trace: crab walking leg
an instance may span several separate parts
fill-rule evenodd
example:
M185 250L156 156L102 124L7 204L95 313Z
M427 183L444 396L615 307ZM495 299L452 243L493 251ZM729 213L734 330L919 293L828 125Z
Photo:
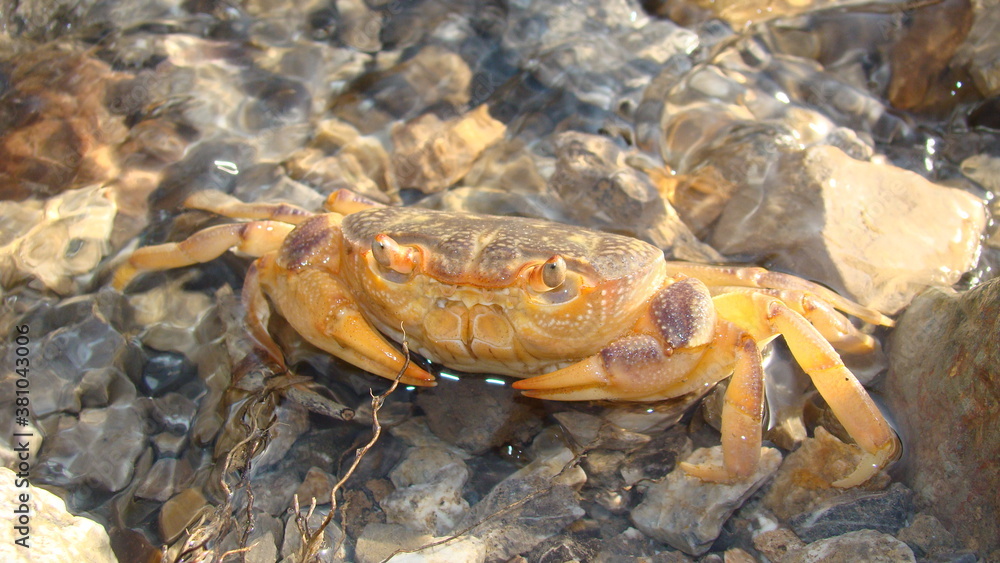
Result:
M405 362L403 355L368 323L345 284L325 270L304 268L296 272L291 272L275 264L274 255L267 255L258 261L260 287L274 302L278 311L301 336L317 347L364 370L388 379L395 379ZM411 362L400 380L405 385L434 386L434 377Z
M760 294L736 294L718 296L714 301L720 316L736 324L753 335L758 342L765 342L777 334L783 335L788 346L797 362L810 377L819 392L843 426L865 454L858 468L850 475L832 484L838 487L852 487L866 481L897 456L899 449L898 439L862 385L844 365L836 351L806 319L779 300Z
M331 212L347 215L375 207L384 207L384 205L347 189L342 188L329 195L324 205L325 209Z
M667 271L669 275L683 274L700 279L708 286L735 286L753 288L787 289L804 291L830 303L837 309L871 324L893 326L894 322L880 312L860 305L823 286L792 275L774 272L758 267L738 267L718 266L681 262L667 262Z
M682 461L680 468L703 481L729 483L747 479L756 472L759 463L762 438L762 425L764 402L764 377L761 354L757 344L751 336L732 327L730 337L716 342L721 345L732 345L735 350L735 364L732 377L725 394L721 420L721 440L724 466L704 465L693 465Z
M287 235L294 229L293 225L276 221L254 221L245 223L222 225L211 227L198 232L182 242L139 248L114 273L112 283L114 288L121 291L138 275L145 272L177 268L211 261L232 249L257 257L279 249Z
M246 203L232 196L216 190L206 190L193 193L184 202L184 207L211 212L228 218L256 220L273 220L296 225L314 216L315 214L299 207L288 204L258 203Z
M851 354L865 354L873 352L877 346L875 339L859 331L845 316L828 303L812 293L800 290L722 286L711 286L710 290L714 296L729 293L758 293L779 299L809 321L835 349Z

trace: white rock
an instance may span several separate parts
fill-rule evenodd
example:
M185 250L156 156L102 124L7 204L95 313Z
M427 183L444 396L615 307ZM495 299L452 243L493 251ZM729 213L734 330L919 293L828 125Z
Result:
M117 560L111 548L108 534L102 526L89 519L72 515L66 509L64 501L48 491L32 486L22 488L16 486L16 473L6 468L0 468L0 508L7 524L0 526L0 560L13 563L24 563L44 561L71 561L75 563L115 563ZM15 517L23 505L28 511L28 548L24 548L14 542L23 537L14 529L18 523ZM26 502L20 503L21 495L28 495Z

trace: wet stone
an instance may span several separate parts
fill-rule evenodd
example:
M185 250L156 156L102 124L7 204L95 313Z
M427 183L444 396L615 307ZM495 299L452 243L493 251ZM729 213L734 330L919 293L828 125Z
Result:
M176 495L163 504L160 510L158 520L160 533L163 540L167 542L172 541L178 537L203 514L208 510L209 504L199 488L188 488Z
M692 452L692 442L683 429L677 429L657 434L648 444L631 452L624 461L620 469L621 474L627 485L634 485L646 480L658 480L673 470L679 461L687 458Z
M930 183L915 173L888 165L854 160L837 148L817 146L801 152L782 152L765 177L742 186L728 202L711 237L710 244L724 254L759 260L766 254L773 268L783 269L823 283L869 307L892 313L904 307L924 286L950 286L974 264L986 218L982 201L966 192Z
M137 497L164 502L170 498L177 492L190 484L193 473L192 467L186 459L164 458L157 461L143 479L135 493Z
M666 551L663 545L653 540L635 528L629 528L621 533L601 542L600 549L593 558L594 563L614 563L632 558L663 563L683 563L691 560L687 556L678 551Z
M483 541L490 556L503 560L528 551L541 542L554 535L585 514L579 503L576 491L586 478L582 471L572 467L573 454L568 448L562 448L541 457L510 476L500 483L482 500L471 508L456 529L476 526L469 532Z
M947 530L941 521L930 513L922 512L917 514L907 526L899 530L895 537L907 544L914 552L917 557L934 557L952 552L956 549L957 543L953 534Z
M6 560L19 562L38 561L72 561L80 563L111 563L118 560L112 550L108 535L103 526L89 519L71 514L61 499L47 490L33 486L21 487L13 486L19 480L14 471L0 466L0 508L8 515L14 515L19 508L18 495L27 495L30 499L27 504L30 511L30 534L27 538L29 548L22 550L14 541L23 538L15 529L12 518L0 531L0 540L3 546L0 550Z
M38 481L62 487L73 488L85 485L106 492L116 492L127 486L132 479L134 462L146 446L145 414L132 400L115 403L105 408L85 409L76 417L61 417L56 431L48 437L38 458Z
M389 474L396 489L378 503L386 514L386 522L402 524L414 529L437 536L444 535L453 529L469 508L468 502L462 497L462 491L470 472L462 460L446 451L427 448L416 448Z
M845 477L854 471L861 459L862 452L856 445L843 443L821 426L816 428L814 437L806 439L797 450L788 455L766 492L763 500L765 506L783 520L808 512L825 501L833 499L841 495L844 491L832 486L833 482ZM884 488L887 484L887 476L883 473L863 485L868 490Z
M299 502L302 507L311 504L311 499L315 498L317 505L330 504L330 494L337 480L334 476L317 467L311 467L306 474L302 482L294 494L298 496Z
M443 190L457 182L468 173L475 159L489 146L501 139L505 132L505 125L492 117L487 106L483 105L467 114L443 121L433 114L427 114L392 129L393 151L392 158L395 177L401 188L416 188L428 194Z
M427 415L427 423L433 433L445 441L474 455L483 453L492 448L511 443L525 443L540 429L542 414L539 406L508 386L493 385L475 377L467 377L454 384L440 384L436 387L421 391L417 397L417 404Z
M465 535L437 546L422 548L424 546L439 542L446 538L438 538L420 533L396 524L381 524L373 523L365 527L356 544L355 553L357 563L375 563L387 560L396 563L450 563L454 561L460 561L472 563L481 563L486 560L486 549L482 540L473 536Z
M884 385L886 402L900 428L905 445L905 459L900 461L901 481L915 490L917 507L938 517L966 547L980 553L988 553L1000 549L1000 520L982 515L1000 513L1000 469L994 461L1000 457L1000 434L997 415L999 409L995 373L1000 373L1000 348L995 340L1000 328L1000 280L993 279L961 295L938 289L929 290L916 299L899 320L891 339L890 370Z
M744 482L730 485L707 483L689 475L679 468L670 473L663 481L650 484L645 492L643 502L633 510L631 518L636 527L651 537L692 555L699 555L707 551L718 536L724 523L734 511L774 474L781 462L781 454L775 448L762 448L760 462L757 472ZM722 464L721 446L696 450L686 461L696 464L705 463Z
M805 543L788 528L779 528L768 531L761 532L753 538L753 545L759 552L771 561L781 561L791 551L797 550L805 546Z
M283 526L282 521L267 514L256 512L253 516L253 528L246 542L245 563L270 563L278 561L279 553L278 549L283 537ZM237 529L229 533L218 548L216 553L224 553L229 550L238 549L238 542L242 538L243 530Z
M913 513L913 492L900 483L894 483L888 490L875 493L855 490L849 491L821 503L808 513L801 514L789 520L789 525L803 541L810 542L854 531L869 529L893 535L908 522Z
M830 538L819 540L803 547L789 552L781 563L853 563L861 561L876 563L888 563L915 562L914 554L906 544L889 535L871 530L861 530Z

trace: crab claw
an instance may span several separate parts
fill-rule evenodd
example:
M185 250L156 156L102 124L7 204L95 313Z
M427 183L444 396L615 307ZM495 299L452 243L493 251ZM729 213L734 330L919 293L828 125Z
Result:
M512 386L530 397L562 401L615 400L649 401L677 396L686 392L684 388L689 379L688 375L698 363L704 351L704 346L697 346L689 349L671 350L650 334L633 334L619 339L597 354L570 366L551 373L515 382Z
M604 399L648 401L675 397L694 390L701 385L701 378L692 375L715 333L715 314L708 288L695 278L680 278L672 281L653 296L646 311L636 323L631 333L616 340L596 354L577 363L551 373L516 382L513 387L524 391L527 396L554 400L575 401Z

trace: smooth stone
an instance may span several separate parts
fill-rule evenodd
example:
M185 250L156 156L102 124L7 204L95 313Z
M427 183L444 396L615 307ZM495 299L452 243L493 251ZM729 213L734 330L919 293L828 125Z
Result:
M198 487L193 487L184 490L165 502L160 510L158 521L160 533L163 540L169 544L175 540L209 508L208 501Z
M346 543L340 544L344 539L344 534L342 530L334 519L324 530L323 545L316 555L315 559L309 559L321 563L332 563L349 561ZM295 560L294 556L302 546L302 537L295 520L295 516L290 514L286 521L284 531L284 538L281 548L281 553L284 558ZM324 509L317 509L307 521L310 531L316 531L329 511Z
M394 563L414 563L418 562L431 563L449 563L456 561L479 563L485 561L487 552L483 541L473 536L465 535L434 547L423 548L423 546L439 542L447 538L438 538L420 533L400 525L372 523L366 526L357 540L355 554L357 563L375 563L388 560Z
M379 503L385 513L387 522L402 524L414 529L437 536L442 536L453 530L468 510L470 505L462 496L462 489L469 476L469 472L464 463L451 463L441 467L431 480L398 488Z

